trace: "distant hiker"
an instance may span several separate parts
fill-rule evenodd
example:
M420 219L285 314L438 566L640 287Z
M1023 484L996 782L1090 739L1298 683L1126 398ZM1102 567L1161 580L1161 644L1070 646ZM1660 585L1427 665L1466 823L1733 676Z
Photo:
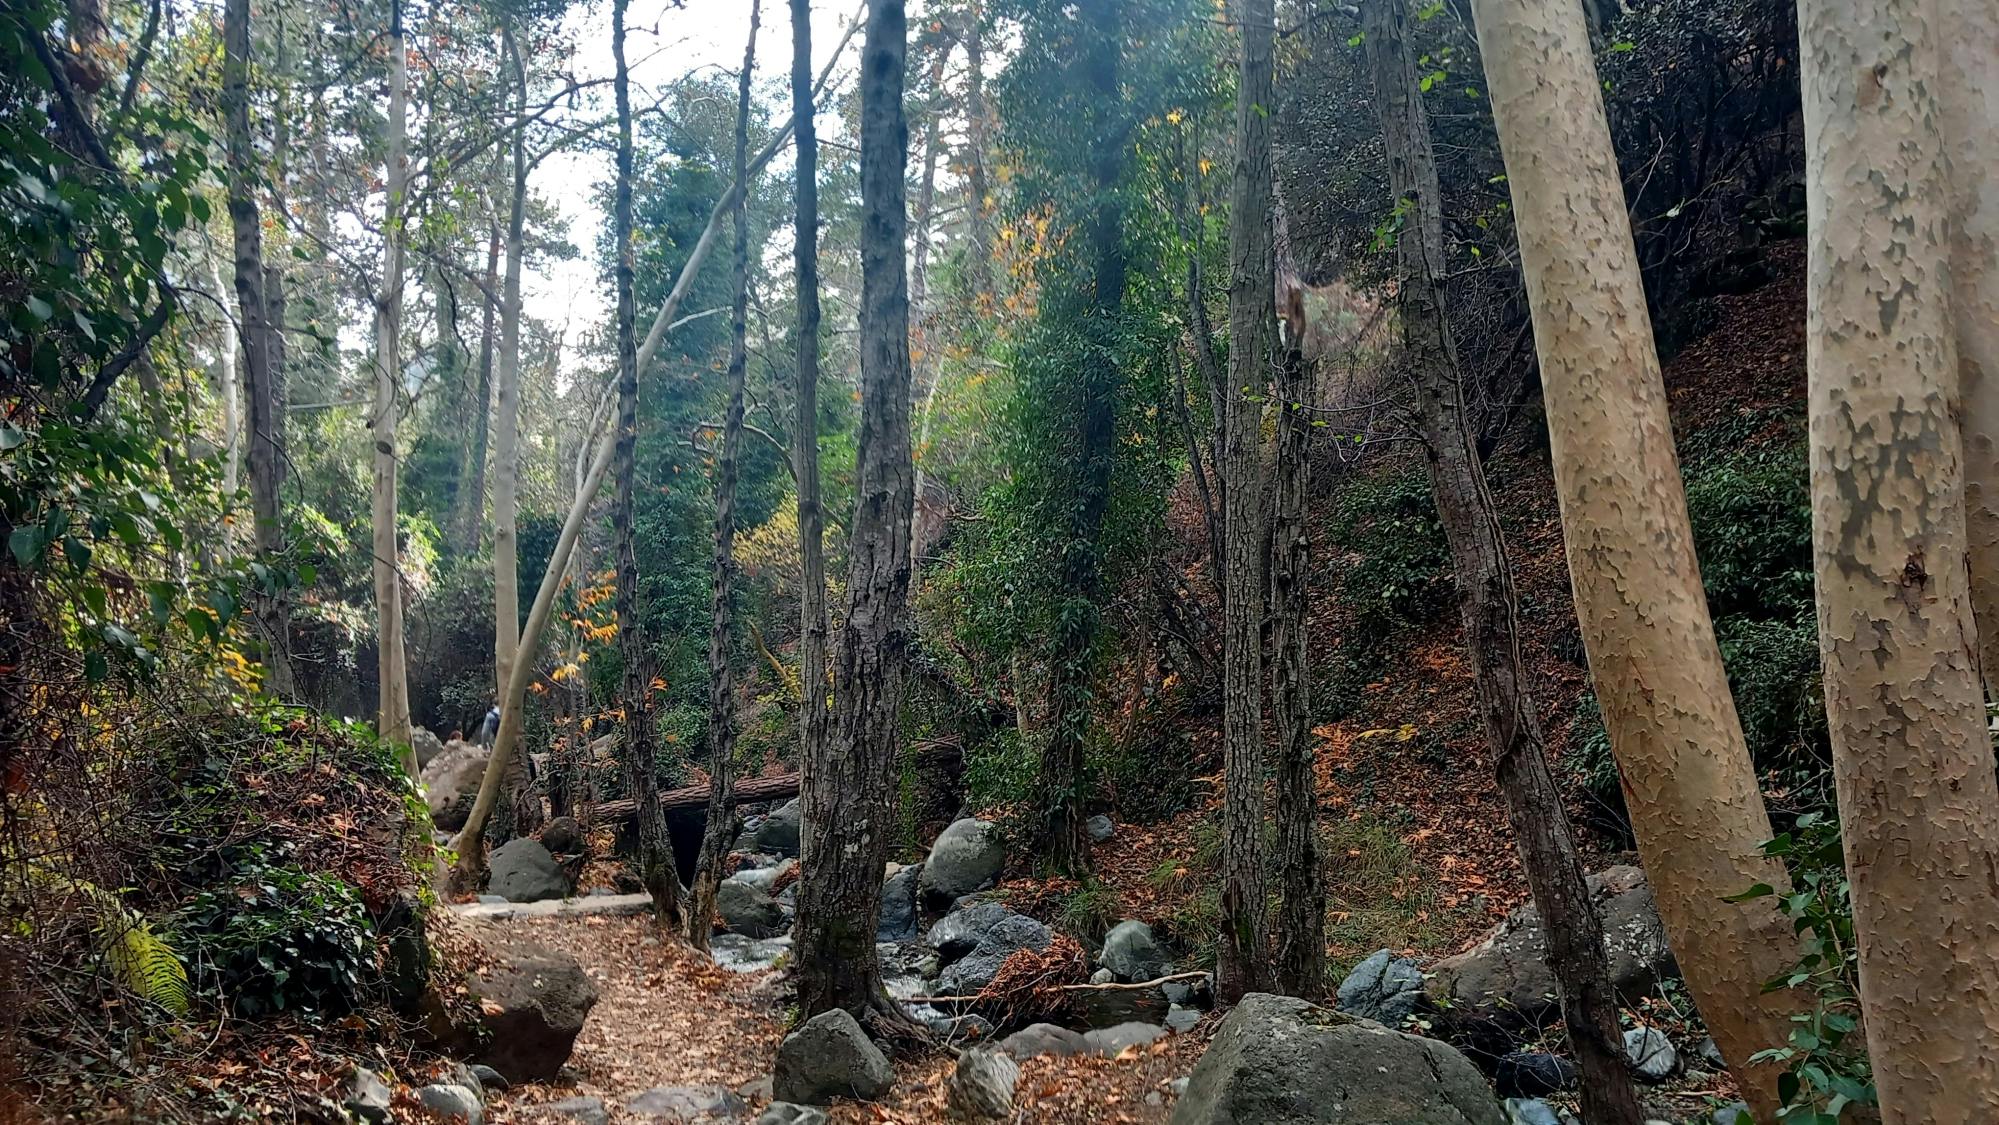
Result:
M477 734L477 744L486 747L491 747L494 743L501 720L501 714L499 706L495 703L485 715Z

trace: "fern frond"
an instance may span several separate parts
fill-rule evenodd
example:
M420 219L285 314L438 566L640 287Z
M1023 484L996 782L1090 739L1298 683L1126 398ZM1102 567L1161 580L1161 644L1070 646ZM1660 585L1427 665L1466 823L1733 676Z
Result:
M151 931L143 919L128 910L116 930L99 928L105 954L122 984L134 993L177 1017L185 1016L189 1011L191 999L187 970L177 953L162 939Z

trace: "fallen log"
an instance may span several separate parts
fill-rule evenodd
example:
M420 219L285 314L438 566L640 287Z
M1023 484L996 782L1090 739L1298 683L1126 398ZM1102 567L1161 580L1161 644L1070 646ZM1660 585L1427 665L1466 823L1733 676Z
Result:
M794 774L739 780L733 787L733 803L740 804L792 798L800 793L800 774ZM661 807L666 810L706 807L710 797L710 785L703 784L667 791L660 794ZM594 807L594 819L605 821L619 821L631 817L635 810L634 802L628 799L602 802Z

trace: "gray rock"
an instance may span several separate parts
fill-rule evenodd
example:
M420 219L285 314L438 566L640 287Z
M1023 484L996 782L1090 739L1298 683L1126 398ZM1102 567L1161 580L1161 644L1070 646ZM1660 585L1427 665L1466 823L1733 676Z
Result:
M1725 1071L1727 1066L1724 1058L1712 1036L1708 1036L1703 1039L1696 1049L1696 1054L1709 1069L1716 1071Z
M563 1099L544 1106L546 1110L567 1116L585 1125L608 1125L609 1118L608 1111L601 1098L579 1096Z
M786 856L796 856L799 852L800 828L802 813L798 799L794 798L775 810L758 825L753 840L755 850Z
M1034 1023L1005 1037L998 1044L999 1048L1019 1061L1043 1055L1066 1057L1084 1053L1090 1048L1082 1034L1060 1026L1048 1023Z
M515 838L495 849L489 857L489 890L511 902L524 903L568 897L572 889L568 878L549 851L540 841L528 838Z
M807 1106L784 1102L774 1102L757 1119L756 1125L827 1125L829 1118L825 1110L812 1106Z
M1337 992L1337 1006L1340 1011L1374 1020L1392 1027L1399 1027L1405 1018L1414 1013L1425 997L1425 977L1414 960L1393 957L1388 949L1380 949L1358 964L1340 985Z
M678 1121L698 1121L711 1118L732 1118L744 1112L747 1107L742 1098L726 1088L718 1086L660 1086L641 1093L626 1101L626 1110L638 1116Z
M1177 1098L1185 1094L1191 1082L1191 1076L1180 1076L1167 1083L1166 1088L1171 1095Z
M393 1090L379 1074L365 1067L355 1066L350 1076L344 1106L353 1116L377 1125L387 1120L393 1099Z
M1714 1125L1756 1125L1747 1102L1737 1101L1724 1106L1714 1112L1712 1119Z
M482 893L475 896L475 901L480 904L493 905L504 905L510 901L504 896L498 894Z
M1160 987L1161 993L1170 1004L1207 1009L1213 1006L1212 976L1205 974L1197 978L1164 982Z
M1087 819L1085 823L1085 830L1091 840L1098 843L1107 842L1115 833L1115 825L1107 815L1097 814Z
M505 1077L491 1067L483 1064L473 1064L468 1068L473 1076L479 1080L482 1092L487 1094L504 1092L510 1088L511 1084Z
M467 1122L471 1125L480 1125L483 1121L483 1107L476 1093L462 1086L447 1084L431 1084L420 1088L416 1093L422 1105L448 1120Z
M809 1105L827 1105L837 1096L872 1101L888 1091L894 1083L894 1071L881 1051L869 1040L853 1016L842 1009L834 1009L810 1018L785 1037L779 1047L773 1079L774 1094L778 1100Z
M1018 1063L1005 1052L990 1048L979 1048L962 1053L947 1083L947 1102L956 1113L966 1120L975 1121L1007 1118L1010 1114L1020 1071Z
M1546 942L1537 908L1530 902L1516 909L1475 947L1438 962L1431 968L1429 990L1458 1013L1505 1014L1509 1019L1529 1023L1538 1022L1558 1009L1556 980L1546 963ZM1660 981L1679 975L1645 875L1638 867L1618 866L1587 877L1592 903L1602 921L1606 954L1612 983L1626 999L1648 995Z
M919 921L917 905L917 892L921 866L904 866L887 877L883 884L881 909L878 918L877 941L888 942L914 941L919 935Z
M1124 920L1107 932L1098 961L1125 981L1150 981L1172 972L1171 962L1166 953L1158 944L1149 926L1142 921Z
M571 855L582 854L587 851L587 834L582 824L572 816L554 817L542 827L538 838L552 854Z
M775 937L784 927L783 909L763 890L753 884L732 877L719 883L716 904L721 923L730 931L755 939Z
M1045 950L1054 937L1047 926L995 902L978 902L950 914L933 926L924 942L937 952L941 969L938 980L939 992L951 995L968 995L979 991L989 984L1007 957L1021 949Z
M1499 1106L1478 1070L1454 1048L1295 999L1256 993L1246 996L1222 1023L1173 1112L1172 1125L1234 1125L1239 1122L1286 1125L1505 1125Z
M1005 848L998 828L989 821L967 818L954 822L939 835L921 869L919 888L924 903L934 909L943 909L958 898L995 884L1005 862Z
M1110 968L1104 967L1098 969L1092 973L1089 979L1091 984L1101 984L1112 983L1116 981L1116 975Z
M447 1064L437 1079L437 1084L460 1086L472 1092L483 1104L487 1099L487 1091L481 1078L474 1068L464 1063L455 1061ZM491 1070L487 1066L479 1069Z
M1534 1098L1575 1088L1578 1078L1577 1066L1568 1060L1542 1052L1519 1051L1510 1053L1500 1058L1495 1069L1494 1085L1501 1098Z
M1664 1033L1655 1028L1642 1027L1627 1030L1623 1037L1625 1055L1636 1077L1647 1082L1662 1082L1679 1069L1679 1059L1676 1049Z
M441 755L445 748L444 743L434 733L423 727L413 727L411 733L411 745L418 763L419 770Z
M482 781L488 757L487 749L455 740L445 745L443 752L420 769L420 784L434 823L440 829L454 832L463 827Z
M752 867L743 867L730 876L730 879L755 887L760 890L769 893L777 880L797 866L796 861L791 859L783 859L774 863Z
M1115 1057L1130 1048L1146 1046L1164 1036L1167 1029L1154 1024L1134 1022L1084 1032L1083 1039L1089 1052L1107 1057Z
M1165 1022L1168 1029L1176 1033L1185 1033L1197 1025L1203 1016L1200 1010L1173 1005L1169 1009Z
M490 942L486 961L467 975L466 984L477 1013L478 1026L461 1046L512 1083L552 1080L570 1055L575 1039L599 996L595 985L572 955L521 941Z
M769 1100L773 1095L774 1084L772 1076L766 1075L746 1081L735 1088L735 1093L742 1098L756 1100Z
M1503 1103L1506 1125L1576 1125L1575 1119L1570 1115L1537 1098L1509 1098Z

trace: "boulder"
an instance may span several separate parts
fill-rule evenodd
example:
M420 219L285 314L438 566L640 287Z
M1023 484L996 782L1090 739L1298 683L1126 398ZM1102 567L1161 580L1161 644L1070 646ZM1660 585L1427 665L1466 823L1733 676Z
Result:
M1339 986L1337 993L1337 1006L1340 1011L1376 1021L1392 1027L1399 1027L1405 1018L1414 1013L1425 997L1426 978L1414 960L1393 957L1388 949L1380 949L1359 963Z
M1048 927L997 902L977 902L952 912L932 927L924 942L937 951L941 971L938 982L939 992L951 995L968 995L979 991L989 984L1006 958L1019 949L1045 950L1054 937Z
M801 812L799 799L793 798L765 817L756 830L752 842L755 850L786 856L799 855Z
M1710 1036L1703 1039L1696 1047L1696 1054L1708 1069L1719 1072L1727 1070L1727 1064L1715 1040Z
M894 1072L886 1057L867 1037L853 1016L842 1009L833 1009L810 1018L785 1037L779 1047L773 1079L773 1093L778 1100L808 1105L828 1105L836 1096L872 1100L886 1093L894 1083Z
M1171 1005L1165 1019L1167 1029L1176 1033L1185 1033L1193 1029L1203 1017L1203 1013L1197 1009L1182 1007L1178 1005Z
M388 1120L394 1093L384 1078L376 1072L365 1067L355 1066L350 1076L343 1105L352 1116L362 1121L377 1125Z
M587 838L585 830L581 823L573 817L563 816L553 818L544 825L539 835L540 841L551 853L561 855L578 855L587 851Z
M878 919L877 942L902 942L915 940L919 933L917 894L921 866L907 866L899 869L885 879L882 892L882 903Z
M729 931L758 939L774 937L783 929L783 910L766 892L753 884L732 877L722 881L718 887L716 906L721 922Z
M602 1099L596 1097L576 1096L550 1103L541 1108L587 1125L608 1125L609 1118L608 1111Z
M511 1084L505 1077L491 1067L483 1064L473 1064L468 1069L471 1075L479 1081L481 1092L492 1093L504 1092L510 1088Z
M774 1102L756 1119L756 1125L827 1125L829 1118L824 1110L814 1106L807 1106L784 1102Z
M1503 1105L1506 1125L1576 1125L1575 1118L1537 1098L1508 1098Z
M572 890L568 877L546 847L538 840L522 837L508 841L492 851L488 861L490 892L502 896L509 902L523 903L568 897Z
M433 822L438 828L455 832L463 827L482 781L488 757L487 749L454 739L444 746L444 750L420 770L420 782Z
M1085 823L1085 830L1092 842L1101 843L1108 841L1115 833L1115 825L1107 815L1097 814L1088 818Z
M463 978L473 1015L470 1025L452 1025L437 997L430 1000L430 1028L434 1040L447 1052L467 1055L494 1069L510 1083L553 1080L570 1055L575 1040L598 997L598 989L573 956L524 941L482 933L485 957Z
M1151 928L1142 921L1126 920L1117 924L1106 934L1098 962L1125 981L1149 981L1172 973L1171 960L1154 938Z
M1714 1125L1756 1125L1746 1102L1737 1101L1728 1104L1715 1111L1712 1118Z
M1578 1080L1578 1068L1568 1060L1542 1052L1519 1051L1507 1054L1498 1060L1494 1078L1495 1089L1502 1098L1534 1098L1575 1088Z
M420 770L443 753L446 746L438 737L427 729L419 726L411 729L411 744Z
M1516 909L1473 948L1438 962L1431 968L1429 990L1444 1006L1459 1013L1495 1017L1531 1024L1540 1022L1558 1009L1556 980L1546 962L1546 940L1537 908L1530 902ZM1660 981L1679 973L1643 871L1633 866L1617 866L1587 877L1592 903L1601 920L1611 982L1627 1000L1648 995Z
M418 1099L423 1106L445 1120L466 1122L470 1125L481 1125L483 1118L483 1106L475 1092L456 1084L432 1084L420 1088L417 1092Z
M921 869L919 887L923 902L932 909L944 909L958 898L995 884L1005 862L1006 854L999 830L992 822L966 817L952 823L939 835Z
M732 1120L746 1110L746 1104L733 1092L721 1086L662 1086L647 1090L626 1101L626 1109L635 1116L680 1121L699 1121L717 1118Z
M1091 1053L1107 1057L1115 1057L1132 1047L1142 1047L1150 1044L1167 1034L1165 1028L1154 1024L1138 1022L1130 1022L1107 1028L1096 1029L1084 1033L1083 1037L1087 1050Z
M1064 1057L1085 1053L1089 1048L1082 1034L1055 1024L1034 1023L1005 1037L998 1044L998 1048L1018 1060L1045 1055Z
M1680 1067L1677 1051L1666 1035L1656 1028L1640 1027L1625 1031L1623 1037L1625 1055L1634 1075L1642 1081L1659 1083L1672 1076Z
M1005 1052L990 1048L979 1048L962 1053L947 1083L947 1104L962 1118L969 1121L1002 1120L1010 1116L1020 1069L1015 1059Z
M1252 992L1222 1022L1171 1116L1172 1125L1232 1125L1239 1122L1285 1125L1504 1125L1499 1105L1478 1070L1456 1050L1441 1042L1412 1036L1299 999Z

